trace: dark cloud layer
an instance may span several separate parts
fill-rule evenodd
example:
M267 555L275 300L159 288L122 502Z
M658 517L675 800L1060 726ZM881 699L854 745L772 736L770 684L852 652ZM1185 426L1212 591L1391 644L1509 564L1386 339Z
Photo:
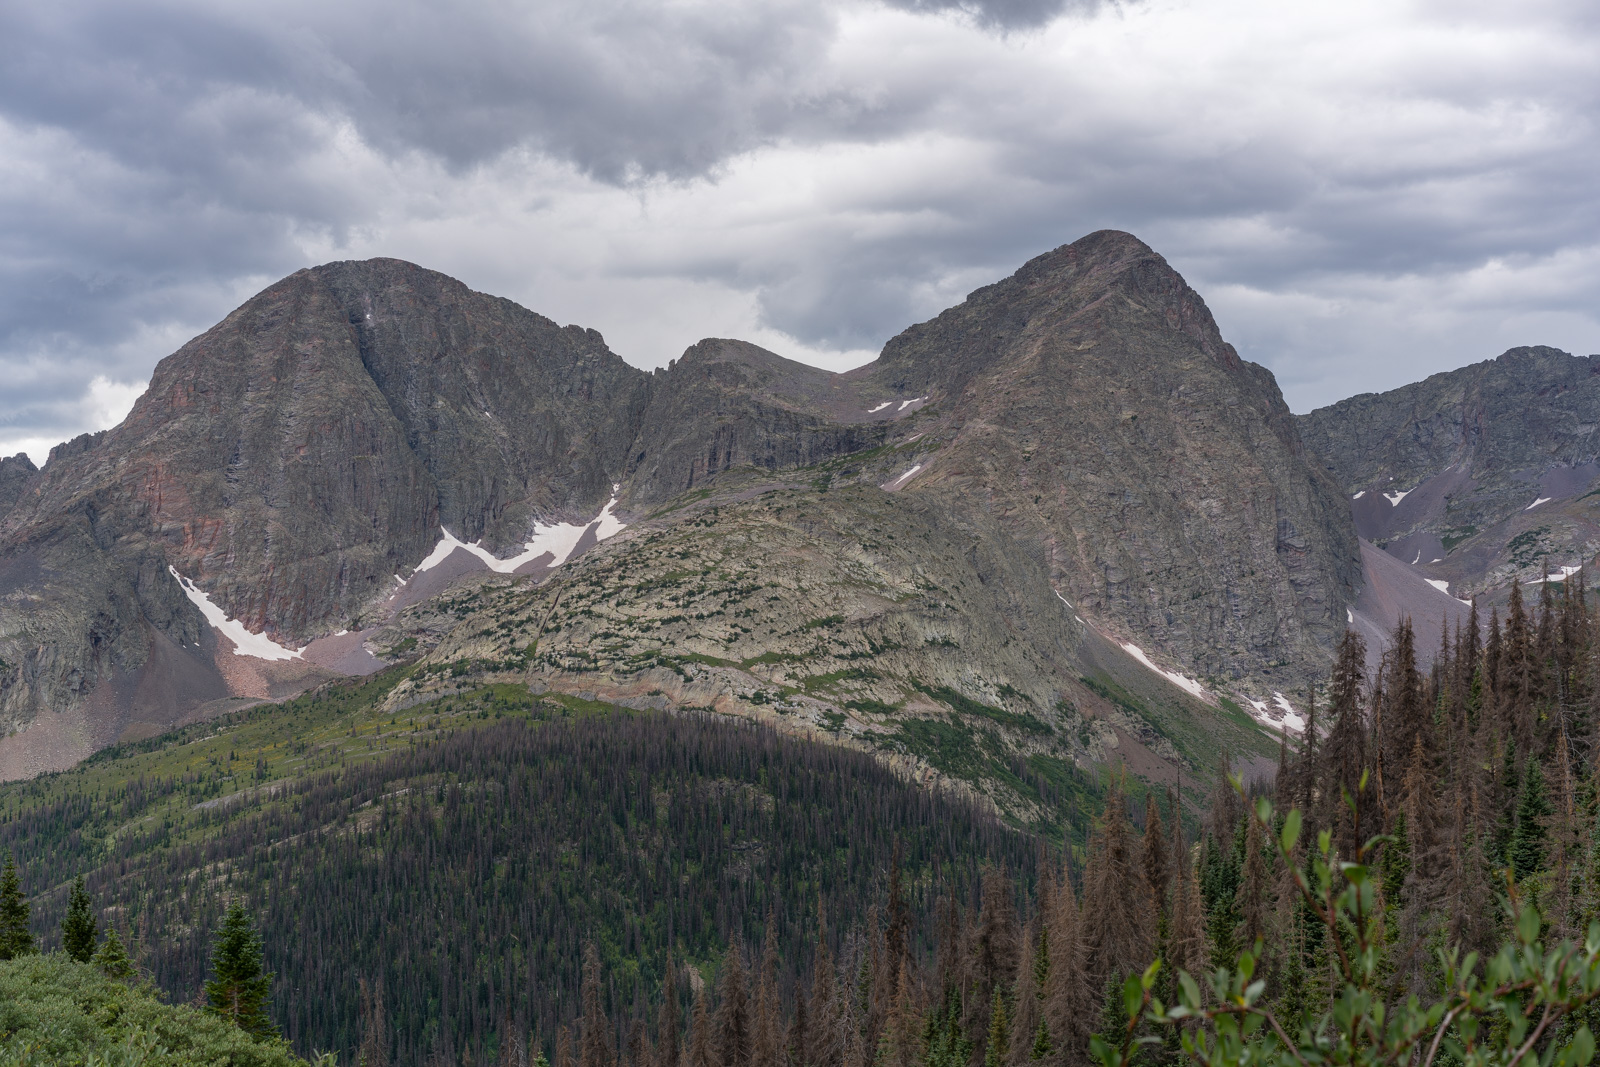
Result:
M0 7L0 430L0 445L32 450L113 417L158 359L271 279L316 260L388 253L418 260L562 318L599 326L630 359L660 363L700 335L736 333L826 364L865 358L890 335L1044 250L1104 226L1131 229L1166 254L1203 292L1242 351L1274 368L1296 408L1402 382L1527 342L1600 350L1600 198L1594 191L1600 24L1585 3L1535 0L1512 14L1490 4L1350 5L1331 13L1244 0L1099 4L1074 0L947 0L486 4L101 1Z

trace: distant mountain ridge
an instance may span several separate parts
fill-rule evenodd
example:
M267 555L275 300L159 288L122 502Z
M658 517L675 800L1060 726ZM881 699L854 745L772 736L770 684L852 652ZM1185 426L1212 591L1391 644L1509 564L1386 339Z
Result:
M874 364L832 375L736 340L708 339L654 374L628 366L593 331L567 326L396 259L338 263L300 271L270 287L164 361L123 425L59 447L43 470L0 469L0 592L0 723L33 739L0 741L0 776L67 763L98 747L252 699L273 698L397 654L373 641L398 612L540 539L537 531L561 528L561 550L518 568L532 581L597 542L601 509L640 531L703 519L697 507L735 484L779 483L820 495L839 479L915 498L983 538L1005 533L1004 552L1026 553L1066 615L1180 675L1269 703L1273 689L1294 691L1323 667L1361 584L1361 557L1339 487L1305 449L1270 372L1238 359L1200 298L1158 254L1130 235L1105 230L1032 260L1015 274L890 341ZM273 661L232 654L234 642L202 617L204 606L285 647ZM458 540L422 579L413 571L444 539ZM1080 668L1061 660L1047 673L1069 681ZM1007 624L999 617L977 621L998 636Z
M1539 581L1546 567L1559 574L1592 560L1600 548L1600 497L1590 493L1600 473L1600 356L1577 357L1547 346L1510 349L1501 356L1379 394L1362 394L1299 417L1300 429L1309 447L1324 457L1329 471L1350 498L1358 533L1458 596L1502 594L1512 579Z

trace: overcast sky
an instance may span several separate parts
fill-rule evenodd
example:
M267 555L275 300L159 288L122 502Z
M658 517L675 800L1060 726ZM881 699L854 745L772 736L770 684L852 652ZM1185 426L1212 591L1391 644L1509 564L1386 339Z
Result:
M1600 353L1600 6L1590 0L1286 3L1281 0L892 0L419 2L415 0L110 0L0 5L0 456L25 449L41 463L51 443L119 421L159 360L277 277L319 261L385 255L416 261L555 318L600 329L616 352L641 367L663 364L702 336L739 336L798 359L841 370L870 360L887 338L1047 250L1103 227L1129 229L1157 249L1200 291L1243 356L1271 367L1296 412L1494 356L1511 345L1550 344L1578 354Z

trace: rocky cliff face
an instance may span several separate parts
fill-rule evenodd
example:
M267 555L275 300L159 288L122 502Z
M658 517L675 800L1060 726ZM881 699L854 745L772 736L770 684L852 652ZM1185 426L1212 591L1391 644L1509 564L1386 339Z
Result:
M4 519L21 495L24 486L38 470L26 453L20 453L10 457L0 458L0 522Z
M376 666L373 627L468 571L517 552L537 527L570 522L574 553L593 545L599 526L580 533L614 494L624 520L671 512L724 484L759 486L776 471L790 491L820 495L845 484L869 495L910 493L900 516L930 515L978 540L967 564L981 583L1035 574L1048 603L1117 642L1133 642L1185 673L1284 688L1324 662L1360 572L1348 515L1325 473L1309 464L1270 374L1237 358L1198 297L1160 257L1128 234L1100 233L1053 252L889 343L879 361L844 375L821 372L736 340L706 340L654 375L625 365L593 331L564 326L435 273L393 260L330 264L284 278L163 362L122 426L60 446L42 472L6 460L0 483L0 727L56 723L48 745L75 758L119 736L161 728L239 696L274 696L335 672ZM393 593L444 537L462 542L427 579ZM285 646L266 660L232 654L254 634ZM241 623L229 638L201 610ZM1004 639L999 633L965 639L975 649ZM328 654L292 653L314 637ZM518 571L544 574L554 555Z
M213 664L199 646L208 629L168 568L196 581L228 616L293 648L352 622L434 547L442 524L461 538L499 547L525 536L532 520L594 514L608 495L649 395L649 376L625 364L591 331L563 327L500 299L473 292L450 278L396 261L378 260L303 270L271 287L159 365L149 388L120 427L58 447L44 470L26 480L0 526L0 656L12 667L0 693L0 722L13 728L43 710L82 709L103 688L116 709L74 728L114 736L124 727L130 701L167 643L193 663L199 680L176 699L183 707L236 690L222 676L238 663Z
M1162 258L1129 234L1103 231L1035 259L1007 280L973 293L965 303L893 339L870 372L879 382L931 397L929 405L945 414L944 447L908 485L908 492L950 494L1001 516L1015 537L1036 545L1058 590L1121 638L1161 649L1191 674L1235 679L1292 664L1286 683L1323 661L1342 628L1361 573L1357 546L1339 489L1309 458L1270 372L1242 360L1222 338L1204 302Z
M1574 357L1551 347L1515 348L1496 358L1384 393L1360 395L1300 417L1301 432L1349 497L1359 533L1434 582L1447 582L1455 595L1492 594L1518 576L1525 581L1591 560L1600 548L1600 498L1589 494L1600 474L1600 356Z

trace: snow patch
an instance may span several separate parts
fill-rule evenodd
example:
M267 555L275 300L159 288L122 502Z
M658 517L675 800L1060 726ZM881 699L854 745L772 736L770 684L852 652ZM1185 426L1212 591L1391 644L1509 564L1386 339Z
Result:
M1569 577L1580 571L1584 568L1580 565L1564 566L1549 575L1549 580L1555 582L1565 581ZM1529 581L1529 585L1542 584L1545 580L1543 576Z
M894 401L886 401L872 408L868 409L868 413L876 413L892 405Z
M925 464L919 463L892 480L882 485L881 488L888 491L900 488L922 469Z
M548 552L553 556L550 566L560 566L566 562L586 531L594 527L597 540L605 540L626 527L613 513L618 500L617 493L619 487L614 485L612 497L595 519L581 525L562 523L547 526L535 524L532 539L524 544L524 551L514 556L502 559L481 546L481 540L468 545L441 526L441 539L432 551L415 569L413 576L437 566L459 548L476 556L492 570L501 573L511 573Z
M1151 661L1142 649L1130 643L1121 643L1122 649L1149 669L1159 674L1197 698L1205 699L1206 692L1200 683L1179 673L1164 670Z
M1303 733L1305 726L1305 720L1293 707L1289 701L1279 692L1274 692L1274 701L1283 713L1283 724L1297 733Z
M1447 580L1429 579L1423 579L1429 584L1445 594L1449 595L1449 584Z
M928 401L929 396L923 396L908 400L902 401L897 409L897 412L902 411L912 404Z
M1055 594L1070 610L1074 606L1063 596L1057 591L1052 590Z
M1410 494L1413 490L1408 490L1404 491L1391 493L1384 493L1383 496L1390 502L1391 506L1398 506L1404 498Z
M1366 491L1362 490L1353 495L1351 499L1354 500L1358 500L1364 497Z
M1354 619L1353 610L1347 607L1347 624L1353 625L1355 620Z
M1525 511L1533 509L1549 501L1554 498L1542 497L1536 500L1525 508Z
M271 661L301 659L301 652L281 646L263 634L255 634L247 630L241 621L229 618L221 608L213 603L203 591L169 565L169 571L178 582L188 598L200 611L210 625L233 642L235 655L244 655Z

